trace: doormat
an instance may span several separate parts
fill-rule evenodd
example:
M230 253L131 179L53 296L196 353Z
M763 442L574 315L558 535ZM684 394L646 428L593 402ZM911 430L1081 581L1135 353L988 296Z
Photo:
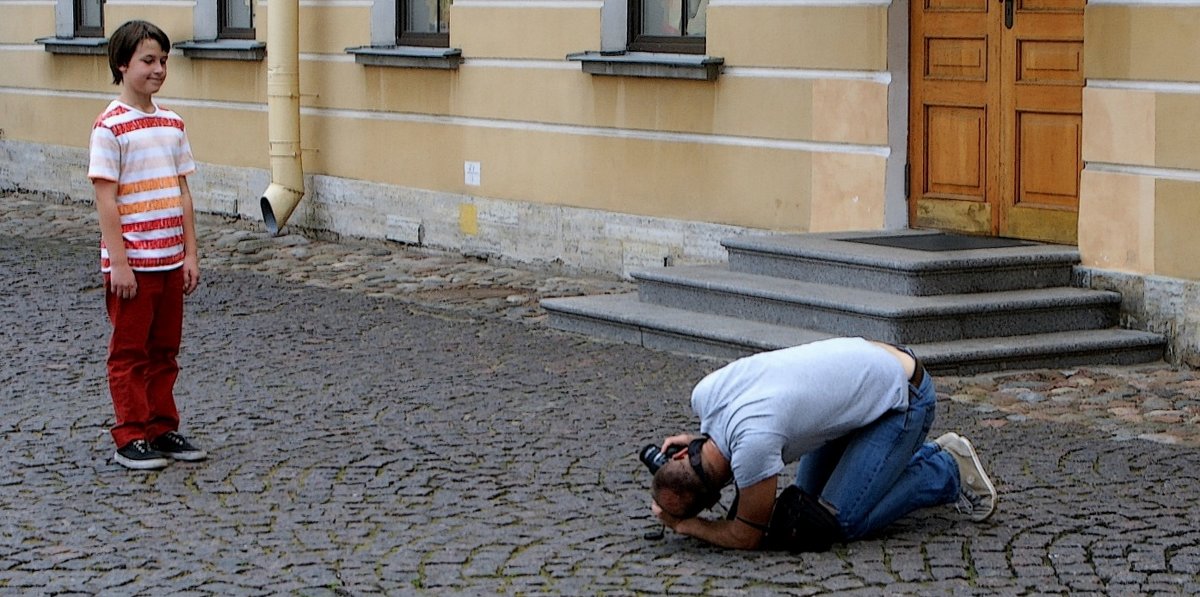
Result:
M880 246L932 252L1002 248L1037 245L1038 243L1007 238L974 236L945 233L936 233L932 234L882 236L847 239L839 239L848 242L853 242Z

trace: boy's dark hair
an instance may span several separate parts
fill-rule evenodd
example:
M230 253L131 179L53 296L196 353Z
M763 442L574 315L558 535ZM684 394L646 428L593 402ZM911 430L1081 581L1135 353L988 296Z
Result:
M141 42L146 39L152 39L156 41L164 52L169 52L171 46L169 38L160 28L151 23L141 20L133 20L125 23L116 29L110 37L108 43L108 57L110 69L114 77L113 84L120 84L124 78L119 68L128 65L134 53Z

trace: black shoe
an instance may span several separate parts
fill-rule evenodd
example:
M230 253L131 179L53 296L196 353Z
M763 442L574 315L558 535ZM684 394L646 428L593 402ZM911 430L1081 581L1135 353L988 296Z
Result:
M170 431L155 439L150 444L153 449L170 458L182 461L198 461L203 460L207 457L207 453L191 444L185 437L175 431Z
M166 468L171 463L164 454L151 448L147 441L138 439L131 442L117 450L114 455L115 461L127 468L137 470L152 470Z

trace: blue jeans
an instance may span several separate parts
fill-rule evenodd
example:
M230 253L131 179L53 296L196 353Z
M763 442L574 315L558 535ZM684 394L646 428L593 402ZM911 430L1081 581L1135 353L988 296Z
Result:
M961 488L956 461L935 443L924 441L935 418L936 392L931 378L927 373L918 388L909 384L909 405L906 411L890 411L876 421L806 455L799 461L795 484L810 495L815 496L833 512L847 540L859 538L881 529L908 513L920 508L950 503L957 500Z

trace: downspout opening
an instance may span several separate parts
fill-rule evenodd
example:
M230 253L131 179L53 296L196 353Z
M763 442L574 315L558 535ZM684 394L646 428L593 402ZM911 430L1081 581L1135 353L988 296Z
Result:
M283 224L285 224L304 194L302 190L296 190L274 182L268 186L260 200L260 206L264 222L268 232L272 236L278 236Z

